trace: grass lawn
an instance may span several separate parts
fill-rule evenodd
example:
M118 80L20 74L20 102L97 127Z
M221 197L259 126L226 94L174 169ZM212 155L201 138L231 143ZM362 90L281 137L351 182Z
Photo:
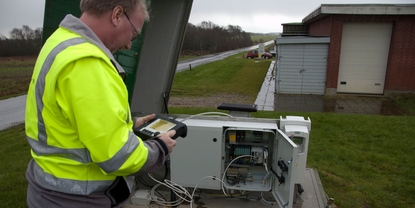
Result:
M247 59L242 57L243 52L229 57L221 61L213 62L193 68L192 70L186 70L176 74L173 83L171 95L179 97L182 96L207 96L218 93L229 92L253 97L253 101L254 101L262 85L265 76L268 70L271 60L260 60L256 61Z
M27 182L25 178L25 173L27 165L31 157L30 154L30 148L27 142L25 134L24 125L20 125L15 127L9 128L0 132L0 161L1 159L0 168L0 207L11 207L9 208L27 207L26 202L26 198Z
M26 94L28 89L29 84L33 70L35 62L35 57L1 57L0 60L0 81L1 79L0 86L0 99L4 99L20 95Z

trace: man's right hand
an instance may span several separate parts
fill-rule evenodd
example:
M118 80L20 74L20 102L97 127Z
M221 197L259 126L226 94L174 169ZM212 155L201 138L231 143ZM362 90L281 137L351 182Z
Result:
M174 130L170 130L170 131L159 134L159 139L163 141L165 143L169 150L169 154L171 154L173 150L173 149L176 145L177 141L172 139L172 138L176 133L176 131Z

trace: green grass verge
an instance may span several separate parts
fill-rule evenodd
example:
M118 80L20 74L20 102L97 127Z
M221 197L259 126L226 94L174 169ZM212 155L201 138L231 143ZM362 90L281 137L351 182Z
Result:
M0 132L0 161L1 159L0 168L0 194L1 192L0 203L0 207L27 207L26 202L26 198L27 182L25 178L25 174L26 168L31 157L30 154L30 148L27 142L25 134L24 125L20 125L15 127L9 128Z
M0 100L16 96L22 95L27 93L28 88L33 70L35 62L34 58L29 59L25 58L23 59L4 60L0 61L0 81L1 79L0 86Z
M254 43L256 42L260 42L262 40L264 42L270 41L271 40L275 40L273 39L277 38L277 36L267 35L251 35L251 39Z
M256 61L251 59L242 58L243 52L229 57L221 61L214 62L193 68L193 69L180 72L175 75L171 92L171 96L175 96L179 97L186 96L206 96L218 93L230 92L237 94L248 96L252 96L255 99L262 85L265 76L268 70L271 60L260 60Z

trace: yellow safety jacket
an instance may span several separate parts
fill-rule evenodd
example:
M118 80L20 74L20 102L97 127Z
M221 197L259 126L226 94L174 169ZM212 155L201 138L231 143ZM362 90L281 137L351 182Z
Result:
M153 165L157 159L164 158L159 151L152 149L132 132L133 125L128 100L128 93L125 85L119 74L120 67L95 35L91 33L80 35L83 30L76 34L77 28L68 29L61 26L47 41L39 54L28 91L25 118L27 139L32 149L31 154L36 163L34 175L38 183L51 190L72 194L85 195L106 190L113 183L117 176L126 176L134 174ZM68 27L73 27L70 23Z

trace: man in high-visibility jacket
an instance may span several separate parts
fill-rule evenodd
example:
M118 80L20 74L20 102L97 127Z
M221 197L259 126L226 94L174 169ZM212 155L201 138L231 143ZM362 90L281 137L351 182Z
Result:
M149 17L145 0L81 0L80 5L82 13L79 19L71 15L65 17L58 28L45 43L38 57L28 92L25 118L27 139L32 149L31 153L33 158L29 163L26 174L29 183L27 193L27 207L119 207L125 204L133 188L134 176L154 171L163 166L167 155L171 153L176 141L170 138L176 134L174 130L164 133L153 139L144 142L133 133L132 129L153 118L154 114L138 118L132 118L128 101L128 92L121 76L124 72L122 68L115 60L112 54L120 49L129 49L134 39L138 37L144 23Z

